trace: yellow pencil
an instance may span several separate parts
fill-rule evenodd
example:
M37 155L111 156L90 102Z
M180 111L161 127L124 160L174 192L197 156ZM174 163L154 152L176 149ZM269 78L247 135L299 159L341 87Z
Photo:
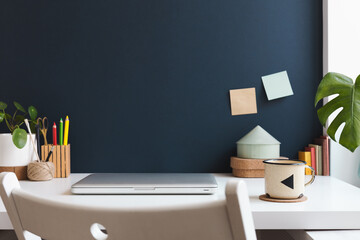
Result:
M63 145L67 145L68 143L69 126L69 118L67 115L65 120L64 135L64 140Z

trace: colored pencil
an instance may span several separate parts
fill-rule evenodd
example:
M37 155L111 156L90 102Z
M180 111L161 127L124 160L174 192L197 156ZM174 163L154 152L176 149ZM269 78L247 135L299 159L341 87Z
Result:
M63 121L61 117L59 124L59 143L57 144L62 145L63 145Z
M56 124L54 121L53 128L53 145L57 145L57 129Z
M65 120L64 135L64 141L63 145L67 145L68 143L69 126L69 118L67 115Z

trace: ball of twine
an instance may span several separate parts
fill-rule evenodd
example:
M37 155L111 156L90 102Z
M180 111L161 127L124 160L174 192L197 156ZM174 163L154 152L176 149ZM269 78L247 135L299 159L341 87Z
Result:
M51 162L30 162L27 169L27 177L28 175L29 180L38 181L45 181L53 179L55 172L55 167L53 163Z

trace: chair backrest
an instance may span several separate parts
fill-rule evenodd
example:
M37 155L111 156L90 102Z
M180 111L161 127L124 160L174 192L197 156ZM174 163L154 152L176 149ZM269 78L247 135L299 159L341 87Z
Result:
M37 235L47 240L80 239L94 239L159 240L181 240L185 239L208 240L233 240L256 239L252 216L246 186L243 181L229 181L226 188L226 201L221 201L188 207L168 208L158 208L131 209L103 207L91 207L69 204L37 197L22 190L14 173L0 173L0 193L19 240L38 239ZM100 229L106 228L106 234Z

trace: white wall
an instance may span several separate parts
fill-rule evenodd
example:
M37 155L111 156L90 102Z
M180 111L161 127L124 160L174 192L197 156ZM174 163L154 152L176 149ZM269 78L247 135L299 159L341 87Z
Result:
M324 63L324 75L328 72L338 72L347 75L355 80L360 73L360 0L324 0ZM331 176L333 176L360 187L360 179L358 174L360 159L360 150L359 148L353 153L343 147L337 143L332 141L330 146ZM338 141L340 131L336 133Z

